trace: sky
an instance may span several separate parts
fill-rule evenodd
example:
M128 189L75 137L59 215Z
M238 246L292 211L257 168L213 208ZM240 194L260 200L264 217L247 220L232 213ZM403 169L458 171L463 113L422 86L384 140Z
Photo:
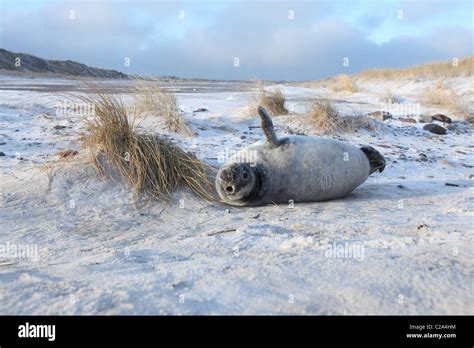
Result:
M224 79L314 80L344 73L350 74L370 68L401 67L474 55L474 0L339 0L325 1L315 0L293 1L249 0L220 1L104 0L0 0L0 47L11 51L28 53L49 59L74 60L91 66L114 69L127 73L149 76L172 76Z

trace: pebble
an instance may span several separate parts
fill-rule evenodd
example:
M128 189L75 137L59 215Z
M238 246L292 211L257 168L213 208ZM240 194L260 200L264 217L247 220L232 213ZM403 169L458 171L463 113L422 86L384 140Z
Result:
M447 116L442 114L436 114L432 116L431 117L431 118L434 122L434 120L446 123L452 123L452 119Z
M423 126L423 129L435 134L442 135L446 134L447 132L447 130L443 127L439 125L435 124L425 124L427 125Z
M428 161L428 160L427 156L423 153L420 153L419 156L419 160L422 161Z
M399 121L406 123L416 123L416 120L412 118L399 118Z

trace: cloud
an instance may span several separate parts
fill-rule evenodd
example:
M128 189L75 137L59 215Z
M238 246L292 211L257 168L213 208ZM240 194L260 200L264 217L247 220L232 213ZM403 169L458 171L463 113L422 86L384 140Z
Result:
M387 7L364 6L367 2L269 2L232 2L225 5L214 2L171 2L159 1L115 2L103 0L99 2L48 2L31 10L4 7L1 46L14 51L28 52L42 57L58 59L72 59L91 65L150 75L169 75L229 79L245 79L255 76L266 79L304 80L322 78L341 73L350 73L373 67L395 66L400 67L436 60L444 60L473 54L473 37L472 24L453 24L447 20L443 26L438 21L430 28L423 13L433 8L445 10L443 18L448 18L450 9L455 14L471 5L448 7L444 1L396 3L387 0ZM414 17L408 25L423 24L423 31L407 32L407 25L393 21L391 8L401 7ZM394 36L388 33L385 42L377 43L370 39L371 33L383 34L386 24L405 25L404 33ZM131 58L131 67L124 66L125 57ZM343 57L349 57L349 67L342 65ZM240 64L235 68L234 60L237 56ZM180 11L184 11L184 19L178 18ZM76 15L71 19L71 10Z

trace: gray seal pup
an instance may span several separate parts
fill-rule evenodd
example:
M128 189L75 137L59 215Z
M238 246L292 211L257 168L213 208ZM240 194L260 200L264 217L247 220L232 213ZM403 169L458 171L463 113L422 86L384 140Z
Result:
M261 106L257 109L261 119L261 127L266 137L265 141L253 144L237 153L218 171L215 182L217 191L223 202L235 206L259 206L271 203L277 203L323 201L344 197L365 181L369 175L377 171L383 172L386 162L384 156L372 147L366 146L360 148L341 141L321 137L301 136L289 136L282 138L278 138L275 133L272 121L266 110Z

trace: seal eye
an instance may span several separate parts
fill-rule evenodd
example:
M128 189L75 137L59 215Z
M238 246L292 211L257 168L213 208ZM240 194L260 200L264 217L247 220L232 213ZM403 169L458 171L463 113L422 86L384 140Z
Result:
M245 181L246 180L250 177L249 176L248 172L243 172L242 177Z

